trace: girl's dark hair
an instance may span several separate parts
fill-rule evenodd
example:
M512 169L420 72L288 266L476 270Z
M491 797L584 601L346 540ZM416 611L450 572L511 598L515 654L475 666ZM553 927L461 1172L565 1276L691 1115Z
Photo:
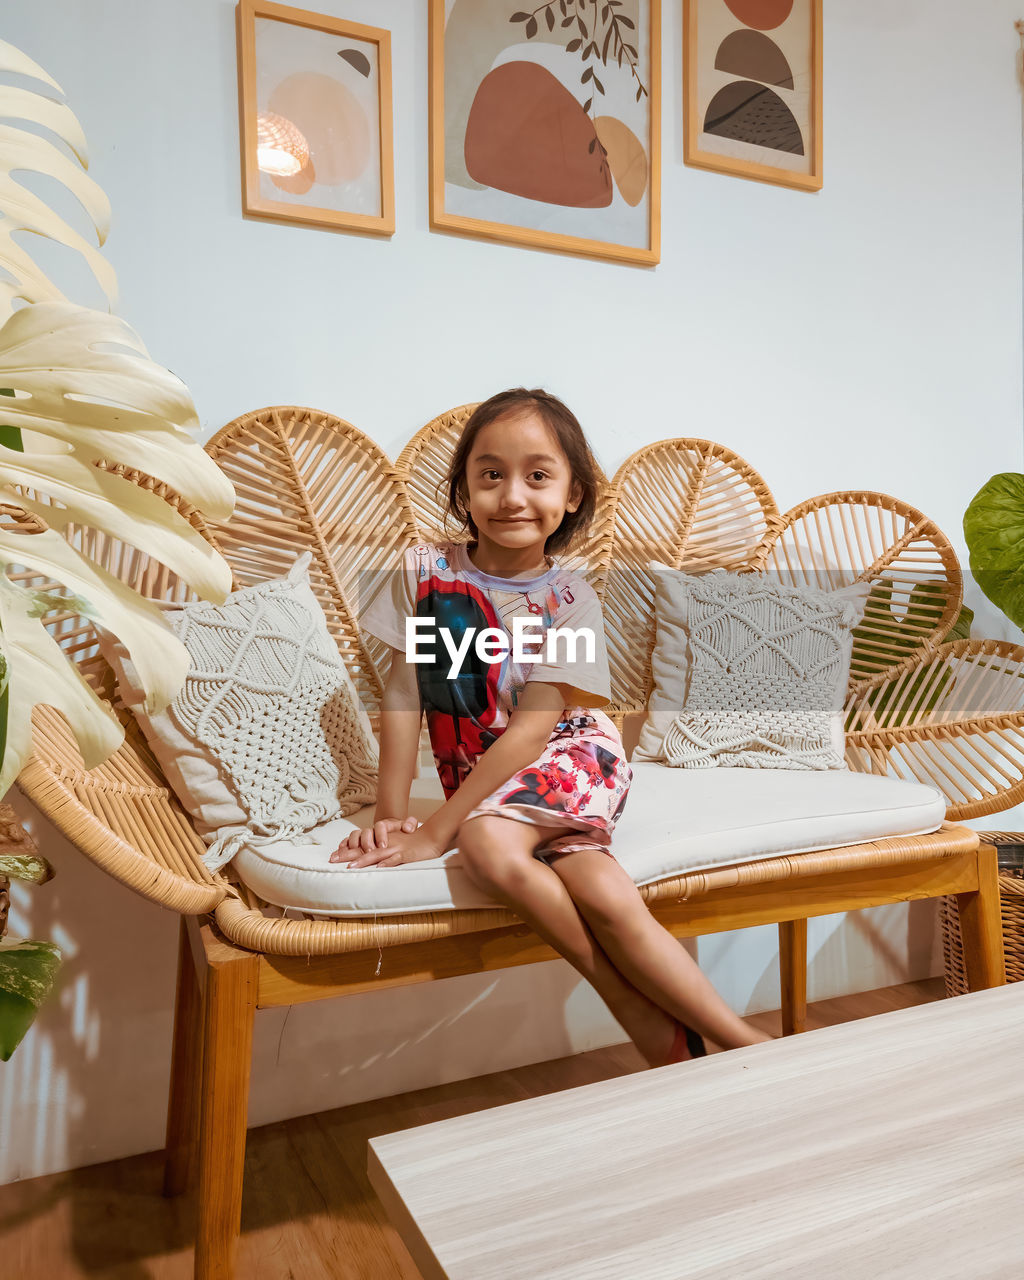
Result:
M556 437L568 461L573 480L579 487L581 499L576 512L566 512L559 526L546 541L545 554L556 554L584 539L595 514L598 492L598 468L578 419L561 400L539 388L530 390L520 387L500 392L478 405L466 423L457 444L443 485L447 490L445 521L450 517L477 537L478 532L467 508L465 478L468 459L476 437L483 428L502 418L534 410Z

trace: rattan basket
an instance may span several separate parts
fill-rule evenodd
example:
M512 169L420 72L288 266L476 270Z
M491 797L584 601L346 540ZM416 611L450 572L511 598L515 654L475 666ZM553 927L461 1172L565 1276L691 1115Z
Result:
M1024 832L979 832L983 841L996 845L998 852L1000 903L1007 982L1024 981ZM947 996L965 994L968 989L956 903L953 898L944 898L941 903L940 914L945 962L945 982Z

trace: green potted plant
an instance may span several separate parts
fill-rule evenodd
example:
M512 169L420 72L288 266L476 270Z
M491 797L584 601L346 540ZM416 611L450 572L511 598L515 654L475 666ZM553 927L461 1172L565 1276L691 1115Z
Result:
M963 524L971 571L981 590L1018 628L1024 629L1024 473L1004 472L993 476L980 488L966 509ZM988 838L997 845L1002 925L1008 981L1024 980L1021 942L1024 937L1024 833L1018 832L989 833Z
M160 710L177 694L187 672L187 653L151 603L92 560L83 548L82 530L92 530L134 546L161 561L203 598L221 602L231 587L229 566L175 506L133 477L147 477L214 521L227 518L235 503L231 485L198 443L198 419L188 390L174 375L151 360L139 337L122 319L70 301L13 235L26 231L80 254L112 307L116 292L115 273L100 251L108 230L109 202L87 171L86 138L55 81L21 51L0 41L0 71L20 82L0 84L0 276L0 391L0 542L0 799L6 794L30 753L33 706L44 702L62 712L75 736L87 767L94 767L121 746L123 727L68 660L46 626L58 615L78 614L115 635L126 645L146 689L148 708ZM21 939L0 940L0 1060L10 1056L52 984L60 956L53 944ZM63 184L81 206L89 234L84 235L13 175L15 171L47 176ZM33 852L21 852L0 863L0 890L11 875L40 883L48 877L48 865Z
M965 538L968 547L970 568L982 592L1018 627L1024 629L1024 475L1015 471L995 474L981 488L968 505L963 522Z

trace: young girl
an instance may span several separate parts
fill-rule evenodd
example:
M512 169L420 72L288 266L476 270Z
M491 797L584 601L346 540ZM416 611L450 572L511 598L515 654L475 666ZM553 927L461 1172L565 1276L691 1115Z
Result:
M652 916L630 877L610 853L612 831L626 801L631 775L618 732L599 708L611 700L599 601L584 578L559 567L552 557L584 537L594 514L597 496L596 465L579 423L564 404L544 391L519 389L503 392L482 403L469 419L456 448L448 476L448 513L468 528L472 542L416 546L407 553L402 571L361 616L361 627L395 649L382 704L379 786L374 826L353 834L330 858L356 868L431 859L456 846L465 872L476 885L510 908L591 982L648 1062L655 1066L705 1053L701 1034L727 1048L765 1040L725 1005L685 950ZM423 711L446 801L422 826L407 813ZM536 621L542 628L524 632L525 651L540 654L531 663L482 661L471 641L457 674L449 648L463 649L466 631L495 628L492 636L514 637L517 617ZM552 627L594 632L593 652L578 644L575 659L563 639L553 653L533 639ZM406 618L432 618L437 631L420 633L421 656L435 646L436 658L415 664L406 663ZM451 643L442 644L440 628L447 628Z

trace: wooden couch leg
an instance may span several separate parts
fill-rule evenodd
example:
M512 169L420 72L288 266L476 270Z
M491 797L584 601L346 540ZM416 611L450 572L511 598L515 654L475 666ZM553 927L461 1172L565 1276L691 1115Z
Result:
M256 1000L259 957L216 939L206 926L203 930L209 964L204 1005L204 1041L199 1149L199 1205L194 1274L196 1280L232 1280L240 1225L252 1038Z
M806 1030L807 983L807 919L779 922L779 939L782 1027L783 1035L791 1035Z
M997 851L995 847L982 844L978 852L979 888L976 892L957 894L957 900L964 961L969 989L975 991L1005 984L1006 980L998 878Z
M177 983L174 1020L171 1075L168 1108L163 1195L170 1197L180 1195L194 1180L199 1126L203 1012L200 983L192 953L187 920L183 916L180 923Z

